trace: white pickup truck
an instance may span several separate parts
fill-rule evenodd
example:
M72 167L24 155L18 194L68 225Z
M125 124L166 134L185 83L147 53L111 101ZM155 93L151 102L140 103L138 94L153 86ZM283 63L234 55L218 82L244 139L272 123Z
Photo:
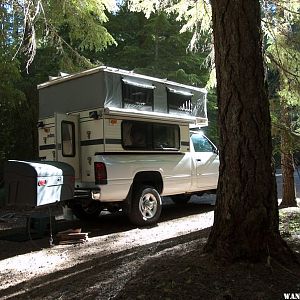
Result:
M210 193L214 193L217 186L219 162L218 152L216 148L206 136L201 132L191 131L190 151L186 152L162 153L132 153L125 154L110 153L96 154L95 159L95 176L100 188L92 193L94 201L88 201L86 207L82 206L82 202L78 205L73 203L72 207L76 215L81 218L88 218L92 215L97 216L103 207L105 207L104 203L114 204L116 208L121 208L125 209L131 222L138 225L145 225L155 223L159 218L162 206L161 196L170 196L175 203L186 203L193 194L201 195L205 192ZM126 200L119 203L121 198Z
M78 218L89 219L99 215L101 209L116 210L123 209L134 224L141 225L153 224L158 221L161 211L161 196L171 196L175 202L186 202L192 194L199 194L215 191L217 187L219 162L218 152L215 146L199 130L208 124L206 109L206 91L200 88L180 84L163 79L154 78L122 70L104 67L99 67L88 71L55 79L38 86L40 102L40 116L38 125L39 135L39 155L41 160L68 163L75 171L74 197L66 202ZM198 130L191 130L191 125Z

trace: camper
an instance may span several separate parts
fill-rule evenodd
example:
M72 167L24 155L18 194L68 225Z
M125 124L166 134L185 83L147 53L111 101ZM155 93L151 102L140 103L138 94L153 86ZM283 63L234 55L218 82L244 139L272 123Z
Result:
M177 203L187 202L192 195L215 191L217 186L219 162L218 151L209 139L200 131L201 127L208 125L206 105L206 89L180 84L170 81L142 75L123 70L102 66L78 74L61 76L39 85L39 120L38 124L39 140L39 155L41 161L56 161L71 165L74 169L74 197L66 202L79 219L97 218L102 210L117 211L122 209L128 216L132 223L140 226L157 223L162 207L161 196L170 196Z

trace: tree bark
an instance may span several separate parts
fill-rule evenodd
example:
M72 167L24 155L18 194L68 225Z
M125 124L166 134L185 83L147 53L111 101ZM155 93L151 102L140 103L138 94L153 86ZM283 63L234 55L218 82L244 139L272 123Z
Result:
M260 23L260 6L258 0L212 0L213 24L217 81L217 92L219 113L218 120L220 139L220 170L214 224L204 251L222 259L228 261L244 260L259 261L268 257L286 254L290 257L291 253L279 233L279 220L275 176L272 164L271 125L268 100L266 94L264 83L264 75Z
M287 131L282 129L281 134L281 163L283 184L282 189L282 201L279 207L290 207L297 206L296 195L294 180L294 173L295 169L292 149L291 140ZM281 122L286 128L290 128L291 124L289 110L285 103L281 102Z

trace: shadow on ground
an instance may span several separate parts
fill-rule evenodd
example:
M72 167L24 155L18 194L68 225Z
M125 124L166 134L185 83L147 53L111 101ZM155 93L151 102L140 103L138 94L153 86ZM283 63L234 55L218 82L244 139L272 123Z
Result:
M107 213L100 216L98 220L90 222L78 221L57 220L53 229L53 236L54 240L56 232L73 228L81 228L83 232L88 232L90 238L97 237L129 231L137 228L130 224L128 218L121 212L113 214ZM23 227L21 228L15 228L11 230L4 230L0 232L0 259L3 259L26 253L43 249L49 247L50 232L48 231L40 237L36 238L35 234L29 234L27 228ZM183 205L176 205L171 202L170 199L165 199L163 205L162 214L159 223L165 222L194 215L201 214L214 210L214 206L204 203L199 197L195 197L191 202ZM12 243L16 245L12 248Z

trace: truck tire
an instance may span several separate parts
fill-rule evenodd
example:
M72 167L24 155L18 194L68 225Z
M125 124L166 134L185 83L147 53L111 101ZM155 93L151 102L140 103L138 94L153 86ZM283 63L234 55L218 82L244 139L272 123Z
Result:
M134 190L131 205L131 209L128 216L130 221L135 225L140 226L145 226L155 224L158 220L160 216L162 207L162 203L161 198L159 194L153 187L149 186L143 186Z
M96 201L91 200L89 203L86 203L84 204L80 202L73 203L70 207L71 208L73 213L78 219L86 221L92 221L98 219L102 209L100 203Z
M191 197L191 195L185 194L178 194L180 195L175 195L171 196L172 201L176 204L181 205L187 204Z

